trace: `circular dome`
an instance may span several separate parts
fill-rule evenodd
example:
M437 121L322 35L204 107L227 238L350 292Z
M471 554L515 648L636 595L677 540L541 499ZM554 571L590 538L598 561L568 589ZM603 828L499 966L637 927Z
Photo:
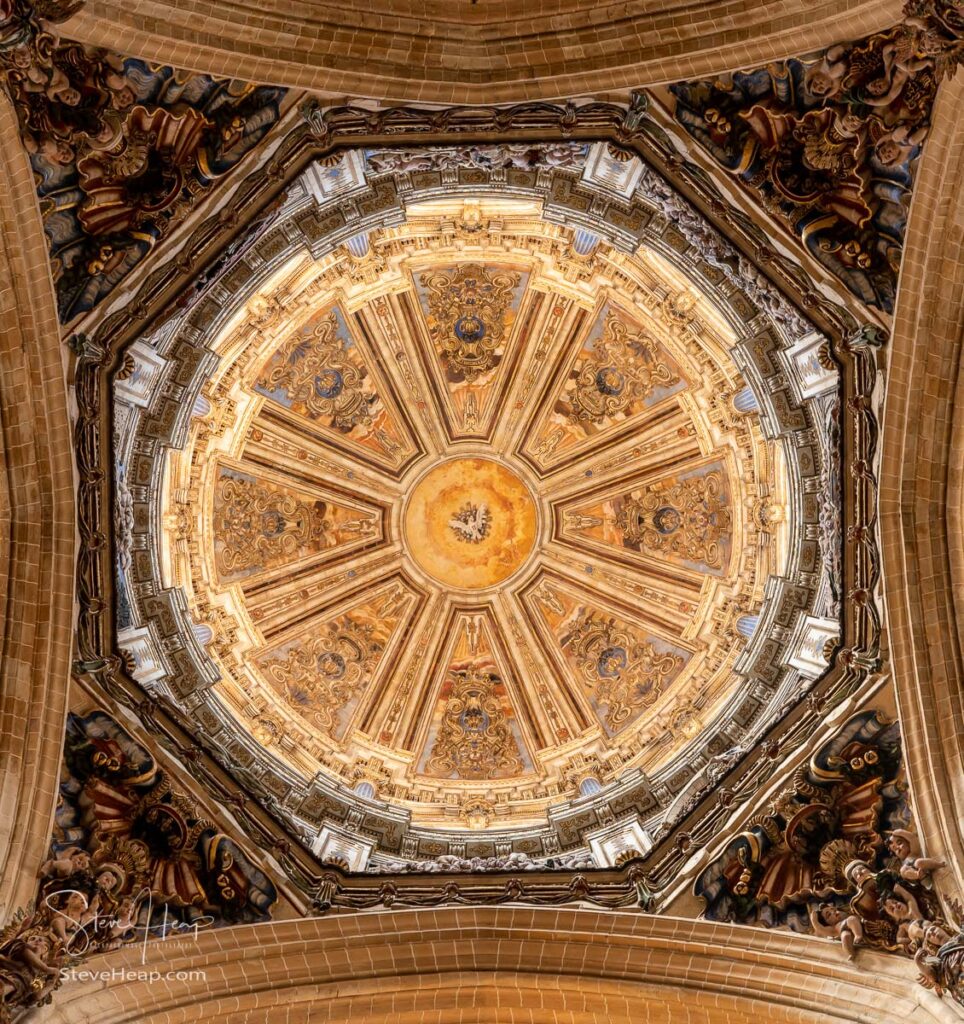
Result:
M175 444L159 453L162 593L180 593L161 629L185 619L210 630L206 642L191 628L179 680L208 736L274 786L303 821L360 820L381 849L432 856L450 851L445 829L491 834L520 853L572 846L595 820L594 805L641 810L668 807L710 757L733 746L778 686L792 611L815 599L820 555L789 548L801 493L816 494L813 435L781 376L780 338L756 306L682 244L670 225L645 211L619 215L649 226L632 246L613 243L614 231L573 191L571 161L587 156L576 144L552 150L561 171L512 170L514 195L486 192L477 179L454 193L423 154L367 154L368 165L408 183L404 206L378 206L381 222L347 228L331 243L313 219L311 191L291 192L283 225L266 233L181 328L150 349L188 359L202 398ZM130 570L133 617L119 639L148 674L154 653L136 620L165 614L140 575L149 563L135 557ZM583 210L575 228L521 186L530 180ZM460 840L459 856L495 848ZM787 583L802 556L811 577ZM750 636L739 624L751 614L761 623ZM759 403L733 402L750 385ZM589 252L579 245L586 230L598 240ZM421 199L415 181L433 180ZM764 412L780 430L764 432ZM348 245L363 229L366 246Z
M772 534L750 537L745 509L762 490L781 502L779 458L760 434L755 416L724 426L711 413L744 385L727 352L735 337L725 318L661 257L645 250L630 258L601 246L578 289L564 279L573 239L568 231L541 221L526 204L504 200L465 219L496 214L513 236L511 250L473 232L445 239L450 203L410 208L404 225L369 233L369 278L352 262L314 269L311 291L298 269L253 297L222 339L225 352L245 352L244 369L233 378L234 411L206 458L181 462L202 539L191 579L203 605L231 610L244 638L217 688L243 721L252 702L279 723L272 753L339 773L375 762L380 789L422 821L443 825L451 813L483 801L485 828L536 819L561 799L577 798L586 772L604 779L667 764L735 692L733 661L741 646L737 614L760 606L765 576L779 565Z

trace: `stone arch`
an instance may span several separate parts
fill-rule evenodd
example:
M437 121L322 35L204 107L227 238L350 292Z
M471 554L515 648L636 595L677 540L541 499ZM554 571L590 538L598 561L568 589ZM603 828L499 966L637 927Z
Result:
M0 910L4 914L34 898L36 869L46 854L57 795L70 665L74 590L75 527L71 429L68 412L63 355L45 239L36 200L32 171L20 140L15 114L5 92L0 91L0 296L0 620Z
M784 0L653 4L640 0L605 9L606 24L601 23L600 6L572 0L557 0L534 15L532 6L517 2L491 5L420 3L415 0L373 0L360 6L322 5L312 0L268 0L255 11L241 2L220 3L214 8L200 0L154 3L146 20L141 7L118 0L91 0L63 27L64 36L153 60L160 54L166 62L197 71L336 94L377 97L397 102L470 103L518 102L603 93L707 75L818 50L844 39L856 39L900 21L900 0Z
M884 587L895 681L918 823L926 850L948 856L958 889L964 882L964 705L961 631L964 626L964 494L962 490L962 439L964 435L964 380L960 372L964 325L964 81L961 76L941 86L914 194L889 354L889 381L881 445L880 508Z
M143 966L139 948L130 947L85 964L87 970L203 971L203 977L75 982L61 990L49 1020L64 1024L79 1021L185 1024L198 1020L250 1024L360 1020L370 1022L531 1024L639 1021L642 1006L650 1024L747 1024L757 1020L793 1024L873 1020L877 1023L956 1021L953 1009L913 982L913 963L863 952L861 966L848 963L835 943L807 936L633 913L545 908L478 908L460 907L315 918L202 932L194 940L149 944Z

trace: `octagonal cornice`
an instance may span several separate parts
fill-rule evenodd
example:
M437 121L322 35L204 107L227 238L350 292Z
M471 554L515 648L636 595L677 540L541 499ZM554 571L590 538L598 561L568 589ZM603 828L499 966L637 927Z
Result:
M851 561L849 554L843 571L847 574L857 572L869 583L866 588L858 587L860 601L858 605L847 605L848 609L856 607L857 613L850 621L849 629L855 631L844 634L844 644L848 651L864 651L868 653L847 654L843 660L838 660L837 670L831 674L826 684L830 688L843 685L852 687L865 665L872 666L875 647L876 626L870 596L875 568L874 558ZM311 123L325 125L320 135L329 144L339 138L342 130L347 128L348 134L346 139L365 139L367 131L387 128L392 115L375 115L373 121L371 115L342 110L331 116L324 114L322 121L318 121L314 111L309 111ZM359 221L358 214L351 210L362 211L366 206L341 203L336 215L342 220L329 221L328 228L333 231L331 245L346 240L365 226L364 220ZM868 428L872 421L872 412L868 404L860 402L852 406L852 415L844 418L841 425L848 440L858 435L862 444L873 444L872 428L868 433ZM785 301L775 293L768 293L760 278L744 276L740 279L746 281L757 301L767 294L767 306L775 317L782 318L781 322L788 324L800 322L800 318ZM845 359L845 387L867 388L867 375L873 361L872 350L858 338L855 360L853 366ZM843 341L852 331L852 322L846 316L820 305L819 301L811 299L815 303L813 317L824 325L830 326L836 317L837 328L826 332L835 338L835 352L844 352ZM612 109L598 104L589 106L576 115L576 135L580 134L578 126L582 117L586 118L586 131L606 131L605 123L613 124L614 114L624 120L625 114L619 115L618 109ZM521 131L525 124L542 124L541 128L533 129L543 134L550 131L553 117L563 117L562 110L557 115L550 111L524 108L509 115L510 119L518 117ZM868 493L872 493L873 477L864 469L857 475L857 485L852 495L848 493L845 500L849 502L856 500L859 504L851 506L865 522L867 514ZM124 326L125 313L106 318L98 336L105 339L112 338L111 349L115 352L114 345L122 343L125 336L129 338L131 329L134 325L128 319L128 327ZM178 271L174 264L153 274L146 284L145 299L150 295L171 294L169 290ZM95 638L107 623L102 609L92 616L88 610L82 636L89 652L104 649ZM117 674L118 663L113 656L100 654L85 659L83 667L110 673L119 687L118 694L126 690L127 684L122 682ZM686 239L698 237L692 233L698 230L696 224L680 220L680 208L674 206L664 195L659 201L662 205L663 217L668 216L683 232L681 245L691 244ZM112 358L105 349L102 357L97 355L102 342L92 339L82 350L81 373L97 372L97 364L103 365L103 357ZM679 805L677 824L690 814L694 807L700 805L707 788L705 784L695 788L691 797L686 803ZM254 210L250 204L255 194L242 186L238 194L239 219L245 221ZM626 244L626 225L633 222L626 219L626 214L620 209L611 229L613 239ZM386 192L384 185L378 185L374 193L376 204L372 209L391 209L390 191ZM637 127L628 130L625 126L616 129L624 141L628 138L639 138L641 144L647 133L638 134L640 124L646 124L636 116L632 123ZM312 135L296 134L291 143L282 147L292 159L299 146L303 147L310 142ZM778 260L768 268L781 275L784 282L794 282L795 270ZM437 133L444 130L449 120L448 116L441 118L437 115L431 115L426 125L430 132ZM869 531L860 531L857 535L858 545L872 548L873 540ZM854 589L852 583L858 577L846 576L841 590L848 594ZM820 701L802 709L804 717L819 713ZM678 863L684 848L677 848L666 863L666 870L674 860ZM724 246L720 253L732 252L732 267L736 268L740 258L735 250L727 250ZM202 228L197 236L199 240L213 237L210 228ZM134 305L133 310L139 314L151 307L147 303ZM308 239L318 237L316 227L312 227ZM463 189L466 195L471 194L472 188L468 183ZM724 269L723 278L727 279L726 261L725 256L722 265ZM261 178L262 188L271 180ZM295 160L293 167L302 166L301 160ZM445 192L451 192L451 184L445 186ZM614 215L619 207L610 205ZM462 115L457 111L453 116L456 120ZM589 124L598 124L598 128L589 128ZM861 466L870 464L865 460L861 460ZM403 120L410 119L412 115L408 113ZM572 128L567 126L566 133L572 132ZM479 124L478 119L473 115L474 123ZM254 782L256 790L261 784ZM190 265L197 265L192 258ZM698 187L705 189L705 183ZM268 195L272 191L269 184ZM481 127L472 130L482 131ZM571 194L571 190L562 194ZM569 209L576 209L570 204ZM663 875L667 880L670 875ZM735 281L734 276L728 280ZM731 288L732 284L723 286Z

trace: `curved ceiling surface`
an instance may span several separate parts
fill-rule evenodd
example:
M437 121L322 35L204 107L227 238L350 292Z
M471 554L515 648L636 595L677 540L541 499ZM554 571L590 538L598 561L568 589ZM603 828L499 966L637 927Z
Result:
M771 696L785 695L793 643L801 657L801 617L824 623L817 647L835 633L815 535L815 495L826 466L800 384L784 393L796 412L775 428L772 403L784 365L772 349L810 344L807 360L834 385L811 337L784 338L747 299L705 265L697 271L659 237L629 248L587 212L575 226L562 223L535 191L495 189L480 181L473 188L424 190L354 234L312 248L277 229L248 250L245 286L218 294L218 311L203 331L172 327L134 344L115 381L116 410L133 437L144 423L137 395L170 386L171 366L178 366L177 427L150 469L137 470L138 442L120 462L119 494L140 497L132 479L149 480L157 529L151 557L152 590L179 596L163 616L137 584L138 558L123 583L131 605L119 638L141 679L172 692L170 644L157 640L165 614L176 620L204 685L187 700L209 732L313 792L322 813L342 799L384 817L394 829L530 831L595 795L627 789L657 814L703 761L691 755L714 734L720 752L739 741L734 721L755 686L753 665L777 642L782 673L771 673ZM364 167L355 187L429 166L394 154L345 157L334 175ZM339 201L332 167L315 166L287 193L290 210ZM572 177L584 168L587 147L571 145L547 160L553 174Z

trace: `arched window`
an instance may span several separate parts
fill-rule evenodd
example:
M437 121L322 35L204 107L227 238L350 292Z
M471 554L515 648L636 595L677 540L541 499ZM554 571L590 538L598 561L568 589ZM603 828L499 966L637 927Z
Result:
M211 627L205 624L195 624L192 628L193 633L199 644L203 647L210 643L213 638L213 631Z
M345 244L352 256L359 259L363 258L369 252L369 236L367 232L362 232L350 238Z
M748 385L735 394L732 400L733 407L738 411L742 413L747 413L759 411L759 406L756 397Z
M749 638L753 635L756 629L759 619L759 615L743 615L738 619L736 624L738 632L744 637Z
M584 797L594 795L602 791L602 786L598 779L590 776L582 780L579 785L579 789L580 795Z
M367 799L373 799L375 795L375 787L370 781L364 780L360 780L353 789L359 795Z
M582 229L576 229L573 244L573 251L579 255L587 255L595 249L599 242L599 237L592 232Z

